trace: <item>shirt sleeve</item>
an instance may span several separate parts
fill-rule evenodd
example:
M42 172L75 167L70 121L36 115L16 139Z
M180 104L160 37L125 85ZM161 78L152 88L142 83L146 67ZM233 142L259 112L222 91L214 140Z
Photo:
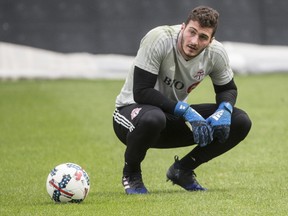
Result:
M139 49L135 58L134 65L144 70L154 74L159 74L161 63L163 59L163 56L165 56L165 43L162 37L161 38L162 32L161 27L160 29L159 27L152 30L146 34L146 35L141 41Z
M138 103L143 104L147 104L159 107L160 108L165 112L172 113L173 115L176 104L176 102L169 99L157 90L154 87L157 79L157 75L152 74L144 70L139 68L136 66L134 70L133 93L135 102Z
M213 66L212 71L210 74L213 84L220 86L229 83L233 78L233 72L231 68L228 56L226 51L221 43L217 42L215 42L215 45L211 47L212 51L212 58Z

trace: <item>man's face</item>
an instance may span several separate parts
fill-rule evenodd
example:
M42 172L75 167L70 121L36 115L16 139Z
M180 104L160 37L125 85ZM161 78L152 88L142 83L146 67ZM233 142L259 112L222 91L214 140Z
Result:
M200 26L199 22L191 20L186 26L183 22L178 40L178 48L183 56L186 60L189 60L193 58L203 51L211 42L213 38L212 39L213 28L204 27L204 28Z

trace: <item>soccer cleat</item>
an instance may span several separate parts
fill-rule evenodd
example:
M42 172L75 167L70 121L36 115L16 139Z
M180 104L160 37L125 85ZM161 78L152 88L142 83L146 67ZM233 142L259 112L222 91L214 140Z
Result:
M176 184L188 191L206 191L207 189L201 186L196 179L196 175L193 170L188 170L180 169L179 160L178 161L178 156L175 156L175 160L174 164L171 165L166 174L167 178L167 181L171 180L173 184Z
M139 174L128 176L123 176L122 179L122 184L124 187L126 194L147 194L148 192L148 191L144 185L141 174L139 172Z

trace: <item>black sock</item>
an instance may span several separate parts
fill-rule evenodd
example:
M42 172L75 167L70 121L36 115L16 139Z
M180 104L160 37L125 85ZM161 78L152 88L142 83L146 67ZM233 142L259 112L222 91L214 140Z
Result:
M132 164L125 162L125 164L123 170L123 176L129 176L141 173L141 165L139 164Z
M181 168L182 169L193 170L195 169L203 163L199 160L198 160L194 157L189 154L191 153L189 153L180 160L179 159L179 164Z

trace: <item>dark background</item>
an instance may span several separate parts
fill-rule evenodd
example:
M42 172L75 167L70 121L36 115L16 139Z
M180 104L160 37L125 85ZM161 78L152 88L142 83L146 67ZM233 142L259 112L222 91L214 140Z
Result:
M288 0L282 0L205 0L199 1L193 0L79 0L0 0L0 41L32 46L60 52L88 52L98 54L106 54L111 53L132 55L136 53L140 40L148 30L159 25L172 25L184 22L190 10L199 5L206 5L214 7L220 14L220 25L216 37L219 41L227 41L244 42L271 45L288 45Z

